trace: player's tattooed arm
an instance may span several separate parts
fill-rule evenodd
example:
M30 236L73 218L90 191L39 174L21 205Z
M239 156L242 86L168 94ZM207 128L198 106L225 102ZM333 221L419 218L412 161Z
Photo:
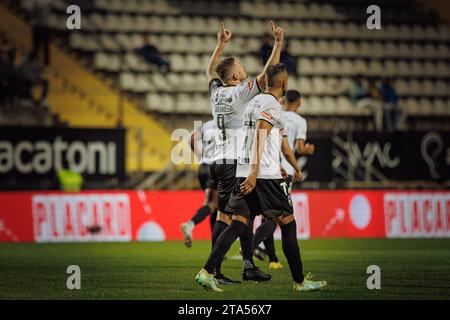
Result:
M277 27L273 21L270 21L270 25L274 39L274 44L271 55L268 60L261 74L258 75L256 79L257 79L258 85L261 90L264 90L266 86L265 75L268 68L272 65L279 63L283 44L284 36L284 31L281 27Z
M305 140L301 139L300 139L296 141L295 150L301 155L311 155L315 152L315 148L314 144L306 143Z
M223 22L221 22L220 29L217 35L217 42L216 46L209 63L208 64L206 73L208 82L215 78L219 78L216 70L219 63L225 46L229 41L231 39L232 35L231 31L225 27Z
M282 144L281 146L282 152L284 156L288 162L294 169L295 172L294 177L294 181L296 182L301 181L302 175L301 171L298 167L298 166L294 153L289 145L288 139L285 135L282 140Z
M262 120L258 120L256 126L255 136L253 142L251 150L250 161L251 168L249 176L246 179L240 186L241 191L245 194L249 194L256 186L256 180L258 175L261 157L267 141L267 138L272 128L272 124L266 121Z

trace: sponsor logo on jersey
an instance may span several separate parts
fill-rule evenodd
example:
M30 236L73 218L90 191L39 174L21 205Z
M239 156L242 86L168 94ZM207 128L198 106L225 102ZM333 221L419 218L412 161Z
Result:
M270 120L273 118L271 114L265 111L263 111L262 110L261 115Z

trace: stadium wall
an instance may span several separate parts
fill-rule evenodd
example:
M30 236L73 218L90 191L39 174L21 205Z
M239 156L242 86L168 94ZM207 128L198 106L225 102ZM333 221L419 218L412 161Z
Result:
M203 193L199 191L87 191L79 193L47 192L0 192L0 242L45 242L146 241L181 240L180 223L189 219L203 201ZM321 238L411 238L450 237L450 191L347 190L335 191L314 191L294 192L292 197L297 223L297 234L300 239ZM206 220L195 229L194 239L209 239L210 235L209 224ZM280 239L280 233L277 229L275 236ZM257 217L255 227L260 223Z

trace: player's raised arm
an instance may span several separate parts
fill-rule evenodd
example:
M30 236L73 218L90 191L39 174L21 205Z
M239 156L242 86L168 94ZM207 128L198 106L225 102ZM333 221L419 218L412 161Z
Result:
M251 151L250 159L251 169L249 176L246 179L240 186L241 190L244 194L248 194L255 188L256 184L256 179L258 175L261 157L267 141L267 138L272 128L272 124L266 121L262 120L258 120L256 126L256 130Z
M282 141L281 150L285 158L288 162L294 169L295 173L294 177L294 181L296 182L300 181L302 176L301 171L298 167L298 165L294 153L289 145L289 141L285 135L282 139Z
M280 27L276 27L273 21L270 21L271 30L274 37L274 44L271 55L268 60L262 72L257 77L258 86L262 90L266 87L265 81L265 77L267 69L272 65L279 63L284 37L284 30Z
M217 65L219 64L224 48L226 44L231 38L232 34L230 30L225 28L224 24L225 23L221 22L220 29L217 35L217 42L216 46L209 63L208 64L206 72L208 82L215 78L218 78L218 75L216 71Z

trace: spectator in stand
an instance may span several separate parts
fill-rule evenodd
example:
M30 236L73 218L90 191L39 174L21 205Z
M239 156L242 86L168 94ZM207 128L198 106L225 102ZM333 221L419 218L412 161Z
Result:
M3 44L0 53L0 104L9 105L13 103L13 100L16 95L15 92L15 86L17 75L14 64L14 58L15 52Z
M357 105L362 99L370 97L370 94L367 86L362 76L361 75L357 75L353 80L351 85L347 92L354 105Z
M373 113L374 119L374 125L376 130L381 132L383 128L383 107L382 98L381 94L376 85L376 81L373 79L368 80L364 78L360 75L357 75L353 80L350 87L347 91L347 95L351 98L353 104L358 108L369 109Z
M51 14L52 9L51 5L54 0L26 0L22 2L22 7L27 10L32 24L33 52L36 57L38 62L41 57L41 51L43 51L43 59L42 64L47 67L50 63L50 32L51 30L48 24L49 18Z
M169 63L163 56L152 42L151 38L149 35L145 35L147 36L144 36L144 46L141 48L136 50L137 53L143 56L143 57L148 63L153 64L157 66L159 70L165 73L170 71L170 65Z
M368 90L370 99L367 103L369 108L373 109L374 114L375 126L376 130L381 132L383 129L383 97L376 79L372 78L368 80Z
M262 44L260 48L259 53L261 59L262 65L266 65L267 62L272 52L273 41L272 39L273 37L269 34L267 33L263 35L262 40Z
M289 42L285 41L280 57L280 63L282 63L286 66L287 70L290 75L297 75L297 58L289 53ZM265 33L262 39L262 44L259 51L259 54L263 65L265 65L271 54L273 45L272 43L273 39L271 35Z
M35 105L40 105L42 106L47 96L48 90L48 82L42 75L42 70L38 62L37 56L36 56L34 51L27 55L19 67L20 74L22 80L19 87L19 94L20 98L30 101ZM33 93L40 90L40 97L35 99Z
M290 54L289 51L289 41L286 40L284 43L284 47L281 53L280 58L280 62L286 66L289 75L297 75L297 58Z
M400 111L398 105L398 98L395 90L392 85L392 82L390 78L384 78L381 83L380 90L382 94L383 100L383 105L385 124L386 130L389 132L393 132L394 130L398 130L398 124L400 116Z

